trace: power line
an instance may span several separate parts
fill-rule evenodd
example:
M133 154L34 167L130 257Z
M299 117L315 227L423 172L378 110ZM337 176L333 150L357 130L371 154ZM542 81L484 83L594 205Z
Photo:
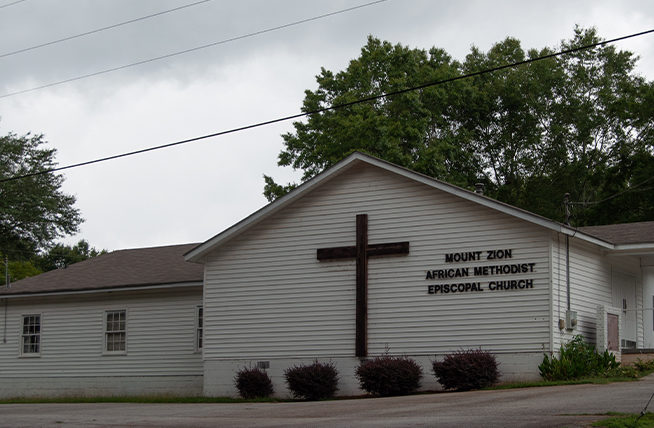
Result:
M0 99L38 90L88 78L149 63L208 48L263 34L309 22L340 14L362 8L385 2L390 0L377 0L372 2L357 6L337 11L283 25L243 35L197 47L153 58L97 72L36 87L7 94L1 95Z
M183 9L194 6L211 1L213 0L204 0L160 12L109 26L94 30L60 39L23 49L3 54L0 54L0 58L2 58L21 53L37 49L70 40L93 34L125 25L137 22ZM20 0L25 1L27 0Z
M0 180L1 183L69 169L126 157L185 144L197 141L229 134L312 115L334 110L366 102L373 101L392 96L452 82L516 67L559 56L593 48L644 35L654 33L654 29L649 30L584 46L573 48L531 59L517 62L480 71L404 89L333 106L279 118L218 132L175 142L129 152L70 165L46 170Z
M647 408L651 402L654 397L654 393L653 393L644 409L641 412L634 422L634 426L636 426L640 418L642 418L646 413Z
M593 205L599 204L605 202L621 195L634 190L639 187L654 179L654 176L653 176L634 186L630 187L623 191L618 193L599 201L589 202L570 202L570 204L575 205L580 205L584 206Z
M0 6L0 9L4 8L17 4L21 3L28 0L19 0L17 1Z

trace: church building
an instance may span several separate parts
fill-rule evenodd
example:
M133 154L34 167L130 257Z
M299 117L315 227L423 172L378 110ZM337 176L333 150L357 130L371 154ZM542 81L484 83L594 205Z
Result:
M353 372L362 360L385 354L410 356L422 365L424 372L423 389L440 389L431 371L431 361L462 349L481 349L497 356L502 381L537 380L544 355L557 355L561 346L577 334L619 358L654 347L654 222L574 228L361 153L357 152L204 243L118 251L18 282L0 290L0 321L4 320L4 339L0 346L0 397L35 395L130 395L172 393L180 395L237 396L233 378L240 368L257 366L267 369L278 397L288 397L283 375L287 368L316 361L333 362L340 373L339 395L362 395Z
M187 253L186 260L205 265L204 310L204 395L236 395L232 377L239 368L256 365L267 368L279 396L287 395L283 379L284 370L295 365L323 361L335 362L340 374L340 395L361 394L353 372L361 360L387 353L412 357L424 367L423 389L439 388L429 362L461 349L480 348L496 355L503 381L539 379L538 367L545 354L556 354L561 345L577 334L620 357L620 348L653 347L652 301L654 294L654 222L576 229L361 153L356 153Z
M3 325L3 339L0 343L0 398L34 396L97 396L163 394L200 395L203 387L202 328L203 265L185 262L183 255L198 244L168 246L116 251L16 282L8 287L0 286L0 321Z

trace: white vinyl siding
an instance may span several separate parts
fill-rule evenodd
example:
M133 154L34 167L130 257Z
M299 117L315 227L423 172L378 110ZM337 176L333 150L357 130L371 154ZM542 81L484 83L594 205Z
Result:
M110 385L120 394L145 393L138 389L148 382L155 382L162 391L174 392L178 381L194 383L200 389L203 370L202 357L195 352L195 327L194 314L196 306L202 301L202 288L198 286L136 291L115 291L111 292L7 299L7 344L0 343L0 395L21 395L21 388L29 395L28 385L35 390L44 385L49 385L43 394L69 393L91 394ZM108 358L104 351L105 312L121 308L127 311L128 354L117 358ZM47 328L42 330L41 339L43 346L40 359L18 358L16 350L21 340L20 314L40 313L42 321L47 319ZM88 389L74 391L74 385L86 385ZM4 312L5 306L3 301L0 310ZM130 391L128 384L137 389Z
M303 358L353 356L355 335L355 260L316 261L317 248L355 245L355 216L368 213L369 244L410 241L410 255L369 259L368 335L369 355L378 355L386 351L424 356L451 352L460 348L480 347L497 353L520 352L541 352L548 349L550 341L549 234L545 229L372 166L356 166L220 247L208 256L206 266L204 359ZM455 267L491 266L503 263L535 263L534 273L466 278L465 282L482 281L485 292L428 295L428 285L446 282L425 280L427 270ZM500 262L483 260L472 263L445 264L445 253L512 248L514 257ZM533 279L532 289L488 291L489 280Z
M573 237L570 238L570 292L571 310L577 312L578 325L575 331L559 330L558 325L558 319L565 319L567 307L566 260L566 244L564 235L552 234L553 244L553 293L554 303L553 307L554 317L553 324L555 344L555 351L559 350L560 346L571 339L575 335L583 335L585 339L592 343L596 343L596 317L598 305L613 307L612 284L614 271L624 272L636 278L636 306L642 309L642 277L639 258L631 256L615 256L607 257L598 246L581 241ZM642 344L642 311L636 311L636 316L638 344Z

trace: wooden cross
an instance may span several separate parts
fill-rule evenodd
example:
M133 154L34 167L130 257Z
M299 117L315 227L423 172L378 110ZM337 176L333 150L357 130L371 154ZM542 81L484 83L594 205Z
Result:
M368 245L368 214L358 214L356 218L356 246L324 248L317 250L317 260L356 259L356 328L355 353L357 357L367 357L367 307L368 261L369 257L392 255L405 255L409 253L409 242L403 242Z

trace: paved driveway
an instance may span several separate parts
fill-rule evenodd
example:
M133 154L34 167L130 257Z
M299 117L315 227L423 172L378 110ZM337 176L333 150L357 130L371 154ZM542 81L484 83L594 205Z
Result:
M461 393L443 393L404 397L316 402L237 404L63 404L0 405L0 427L76 427L325 427L562 427L587 426L589 421L601 419L595 415L610 411L629 413L640 413L654 392L654 377L650 376L638 382L620 383L605 385L583 385L491 391L476 391Z

